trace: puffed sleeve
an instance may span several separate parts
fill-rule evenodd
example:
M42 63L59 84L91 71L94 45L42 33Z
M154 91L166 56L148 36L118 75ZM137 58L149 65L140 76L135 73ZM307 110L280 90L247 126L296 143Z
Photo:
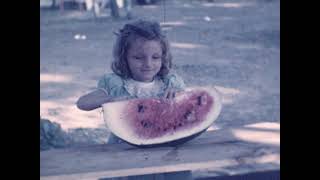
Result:
M113 95L116 93L113 91L118 91L119 88L122 88L123 84L123 80L118 76L115 74L105 74L98 82L97 87L98 89L102 89L106 91L109 95Z

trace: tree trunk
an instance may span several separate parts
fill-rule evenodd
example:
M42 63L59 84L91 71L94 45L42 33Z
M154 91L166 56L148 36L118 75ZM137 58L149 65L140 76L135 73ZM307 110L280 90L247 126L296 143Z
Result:
M51 8L54 9L56 6L56 0L52 0Z
M116 0L110 0L111 15L111 16L115 18L119 18L120 16L118 4L117 4Z

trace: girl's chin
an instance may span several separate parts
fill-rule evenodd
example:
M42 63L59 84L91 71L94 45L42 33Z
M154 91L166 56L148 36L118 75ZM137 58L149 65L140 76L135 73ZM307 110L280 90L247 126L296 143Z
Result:
M153 80L155 75L154 73L146 73L142 75L139 77L135 79L138 79L139 81L148 82L149 82Z
M153 79L153 76L143 76L145 77L135 78L135 80L143 82L149 82L153 81L154 77Z
M150 78L146 79L142 79L139 81L144 82L152 82L153 80L153 78L149 79Z

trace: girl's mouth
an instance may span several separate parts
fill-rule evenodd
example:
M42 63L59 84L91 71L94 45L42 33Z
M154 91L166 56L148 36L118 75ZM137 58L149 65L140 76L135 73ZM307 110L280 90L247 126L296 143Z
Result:
M152 72L154 70L150 69L143 69L140 71L145 72Z

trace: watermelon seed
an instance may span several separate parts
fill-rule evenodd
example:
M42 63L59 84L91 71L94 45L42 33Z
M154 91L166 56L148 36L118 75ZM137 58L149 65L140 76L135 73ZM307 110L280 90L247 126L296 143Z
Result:
M141 125L145 128L149 128L152 127L152 123L144 121L141 121Z
M184 115L184 118L187 119L188 119L188 118L191 113L191 111L187 111Z
M196 120L195 113L194 111L187 111L184 116L184 117L188 122L192 122Z
M138 111L139 113L143 113L145 108L142 104L139 104L138 107Z
M198 96L197 100L199 101L197 101L199 106L201 105L201 98L202 100L201 96Z
M197 100L198 98L198 103L199 107L201 105L206 105L207 103L207 99L206 95L201 95L203 96L198 96Z

